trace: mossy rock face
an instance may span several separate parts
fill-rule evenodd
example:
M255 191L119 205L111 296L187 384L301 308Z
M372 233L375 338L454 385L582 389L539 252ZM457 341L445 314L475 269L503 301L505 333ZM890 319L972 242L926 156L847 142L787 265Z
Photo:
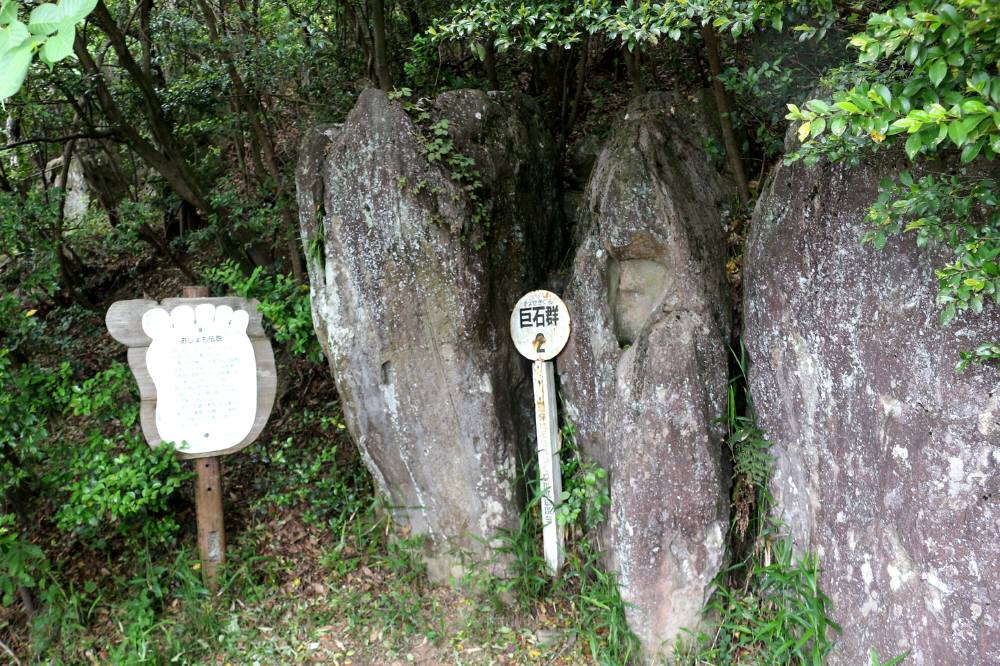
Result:
M953 371L960 350L997 337L1000 315L995 307L975 316L970 311L945 328L937 322L935 267L948 262L950 251L943 247L917 248L914 236L891 238L882 250L860 243L866 210L876 198L880 180L910 166L902 156L884 151L860 165L779 166L763 192L754 213L746 258L745 342L752 359L751 388L761 423L773 443L775 512L793 535L797 547L819 555L822 588L832 600L834 618L843 628L829 664L866 664L872 646L884 660L910 649L910 664L1000 664L1000 502L1000 387L995 369L975 367L960 375Z
M561 220L555 194L555 152L532 102L522 95L458 91L444 94L432 104L432 123L445 118L455 151L474 159L481 183L476 193L486 205L478 215L446 164L428 162L423 146L433 137L428 128L418 127L400 105L379 91L365 91L343 125L313 129L302 143L297 179L303 236L307 251L315 324L341 393L347 424L379 486L394 508L394 518L414 535L427 534L430 572L441 579L452 573L460 550L482 561L494 557L489 545L500 529L516 525L520 500L515 483L520 447L528 448L530 427L519 418L518 399L530 400L524 365L513 348L508 331L509 310L523 292L534 289L560 251Z
M726 346L730 333L730 306L724 274L725 254L723 223L734 196L733 185L717 171L703 148L716 140L702 98L653 92L634 100L600 152L586 188L578 230L579 238L567 299L573 321L571 340L557 362L567 406L583 450L609 471L611 509L601 540L609 568L618 574L629 625L638 636L649 659L670 649L683 628L697 628L711 582L724 563L728 515L728 482L720 429L714 422L725 411L728 375Z

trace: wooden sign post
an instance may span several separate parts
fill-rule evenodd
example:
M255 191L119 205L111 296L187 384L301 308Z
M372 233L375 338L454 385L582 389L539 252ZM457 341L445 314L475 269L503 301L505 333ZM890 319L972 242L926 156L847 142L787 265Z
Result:
M563 564L564 552L564 533L556 518L555 510L561 494L561 475L559 459L560 440L557 413L554 370L551 360L562 350L569 338L570 320L568 311L562 300L551 291L537 290L524 295L515 306L510 321L511 335L517 349L524 356L533 361L533 381L541 497L544 554L550 573L558 575Z
M198 528L198 541L204 582L213 591L218 590L217 570L225 561L225 535L223 518L221 456L243 449L260 435L272 410L276 389L276 374L272 349L264 333L256 301L233 297L209 298L206 287L184 287L182 298L170 298L160 303L150 300L116 301L107 311L106 324L111 336L128 347L128 363L138 383L141 401L140 420L145 438L152 447L168 441L182 459L194 459L197 481L195 496Z

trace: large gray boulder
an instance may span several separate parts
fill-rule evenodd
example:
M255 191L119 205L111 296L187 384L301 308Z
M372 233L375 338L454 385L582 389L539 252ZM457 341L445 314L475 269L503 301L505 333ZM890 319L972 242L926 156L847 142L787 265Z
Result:
M699 101L656 92L635 100L599 155L585 193L580 244L576 254L567 298L573 321L571 341L557 360L564 396L582 450L609 471L611 500L610 517L601 538L609 568L617 573L629 623L649 657L669 650L683 627L697 627L711 581L723 565L728 519L728 478L720 428L712 422L725 412L727 386L727 346L730 334L730 307L725 278L724 210L732 201L733 189L708 160L702 147L712 134Z
M998 335L1000 320L996 309L979 316L965 316L947 328L937 322L935 267L948 260L949 250L939 247L917 248L913 236L891 239L882 251L860 243L865 210L875 199L880 178L896 173L905 165L881 152L877 159L855 168L840 166L779 166L755 208L746 259L745 342L752 358L751 388L761 423L774 444L775 467L772 485L776 512L801 548L819 555L822 587L832 600L835 618L844 629L829 664L867 664L872 646L884 660L910 649L909 665L1000 664L1000 506L997 493L1000 483L1000 385L994 369L974 368L961 376L953 371L960 350Z
M311 287L314 322L337 383L348 426L382 493L389 499L396 521L413 535L428 535L428 564L436 578L447 578L463 553L485 562L494 556L489 545L499 530L516 524L520 499L517 492L518 445L527 446L529 433L512 404L516 385L525 381L525 368L511 345L508 329L509 310L522 293L535 285L560 250L557 235L561 225L555 200L554 150L533 103L521 95L462 91L444 94L433 103L432 120L448 119L448 136L436 138L455 142L443 161L460 151L474 158L483 184L477 194L486 205L477 215L464 185L451 177L452 166L428 162L423 146L436 139L429 127L419 128L399 103L379 91L368 90L342 125L315 129L304 139L297 175L299 206Z

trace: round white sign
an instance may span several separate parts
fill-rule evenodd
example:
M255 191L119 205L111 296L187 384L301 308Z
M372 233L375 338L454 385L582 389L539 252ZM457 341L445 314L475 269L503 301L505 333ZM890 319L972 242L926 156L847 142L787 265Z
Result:
M570 331L570 317L565 303L554 293L544 290L536 290L526 294L517 302L512 313L510 322L511 336L518 351L527 358L534 361L549 361L561 352L568 340Z

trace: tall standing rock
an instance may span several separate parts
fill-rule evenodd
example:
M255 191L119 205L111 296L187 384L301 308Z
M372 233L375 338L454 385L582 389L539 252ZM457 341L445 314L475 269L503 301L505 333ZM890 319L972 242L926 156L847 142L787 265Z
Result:
M515 417L512 394L525 372L508 337L508 312L522 292L533 286L558 252L560 221L553 199L555 154L534 105L524 96L463 91L441 95L432 110L440 134L417 126L400 105L379 91L368 90L342 125L314 129L303 142L297 180L301 223L308 261L315 326L337 382L348 426L382 493L390 500L396 520L416 534L428 534L431 573L442 579L450 572L460 550L484 561L492 557L488 544L500 529L514 526L518 512L515 482L518 442L527 442L528 431ZM478 214L464 187L473 179L472 170L481 172L482 187L475 192L485 204ZM459 153L475 158L475 166L443 165ZM429 163L424 146L443 155L439 163ZM450 171L465 172L458 183Z
M711 581L723 564L728 515L728 484L720 429L712 422L725 412L727 384L727 344L730 333L730 308L725 278L724 209L733 201L733 186L715 170L702 147L712 135L700 102L661 92L635 99L598 158L586 190L581 237L570 282L568 304L574 321L570 344L557 360L566 401L582 450L609 470L611 509L602 539L608 565L617 574L629 624L639 637L648 656L668 651L682 628L697 626Z
M996 308L980 316L964 316L946 328L937 323L935 268L948 260L949 250L939 247L917 248L912 236L891 239L882 251L860 243L865 212L876 197L879 180L906 165L881 153L878 161L857 167L780 165L755 208L746 261L745 341L752 358L751 387L761 422L773 443L776 460L772 488L777 510L799 547L819 554L822 588L832 598L834 617L844 629L829 664L866 664L872 646L884 660L909 649L911 665L1000 663L1000 505L998 501L1000 453L1000 390L995 369L974 368L961 375L952 371L960 350L997 336L1000 320Z

